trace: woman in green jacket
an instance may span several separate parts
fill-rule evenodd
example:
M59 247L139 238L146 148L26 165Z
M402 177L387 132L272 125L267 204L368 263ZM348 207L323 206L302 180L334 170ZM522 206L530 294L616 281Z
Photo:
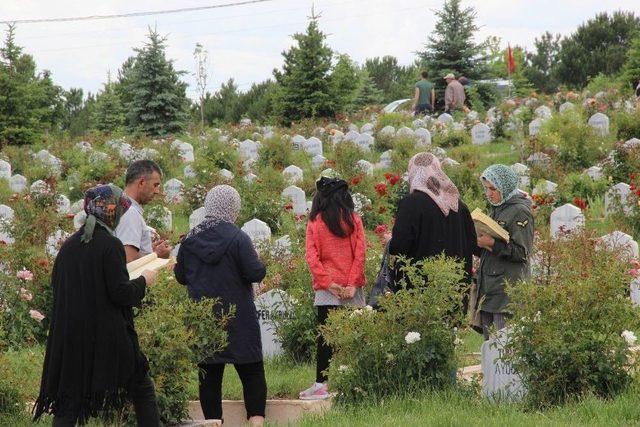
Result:
M507 308L509 300L504 288L507 282L514 283L530 275L529 260L534 240L534 219L532 215L531 202L517 187L519 179L517 175L509 166L496 164L487 168L480 177L485 188L485 194L493 208L489 216L510 233L508 243L485 234L478 234L477 240L481 258L478 274L478 301L484 338L489 340L489 329L492 324L499 330L505 327L505 322L509 315Z

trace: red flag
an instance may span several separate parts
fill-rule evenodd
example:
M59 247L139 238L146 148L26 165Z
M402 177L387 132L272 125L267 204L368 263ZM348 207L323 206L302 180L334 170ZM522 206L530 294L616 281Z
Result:
M508 70L509 74L512 74L515 70L515 61L512 50L509 43L507 51L507 60Z

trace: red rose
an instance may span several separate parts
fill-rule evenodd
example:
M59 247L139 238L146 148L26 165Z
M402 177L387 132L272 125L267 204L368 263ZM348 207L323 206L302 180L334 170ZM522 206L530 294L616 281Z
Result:
M375 233L379 235L381 235L387 232L387 227L385 224L381 224L377 226L376 227L374 230Z
M351 180L351 185L354 186L360 183L362 178L359 174L358 176L353 177Z
M387 185L384 183L379 183L375 185L375 191L379 194L377 195L383 196L383 197L387 195Z
M582 210L585 210L586 208L586 201L583 199L578 197L574 197L573 200L573 204L578 207Z

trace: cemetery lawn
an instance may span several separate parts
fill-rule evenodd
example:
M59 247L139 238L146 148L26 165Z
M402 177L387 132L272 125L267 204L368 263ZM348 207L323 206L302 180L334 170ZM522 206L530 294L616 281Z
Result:
M612 400L607 401L594 398L586 398L579 402L544 412L525 411L521 405L494 405L471 391L453 391L430 394L415 398L393 399L386 401L379 405L365 405L355 408L335 408L323 415L307 415L299 425L304 426L394 426L466 426L470 425L535 427L546 426L627 426L640 424L640 407L637 403L640 390L640 384L637 380L628 391Z

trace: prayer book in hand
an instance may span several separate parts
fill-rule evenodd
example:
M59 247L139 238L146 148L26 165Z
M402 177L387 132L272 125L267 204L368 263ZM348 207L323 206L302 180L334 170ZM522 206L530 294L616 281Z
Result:
M142 257L127 264L127 269L129 273L130 280L137 278L142 275L145 270L157 271L166 266L173 260L170 257L169 259L159 258L155 252L153 252Z
M484 213L478 207L470 214L474 222L477 235L484 234L492 236L494 239L498 239L509 243L509 233L503 228L494 220L490 217Z

